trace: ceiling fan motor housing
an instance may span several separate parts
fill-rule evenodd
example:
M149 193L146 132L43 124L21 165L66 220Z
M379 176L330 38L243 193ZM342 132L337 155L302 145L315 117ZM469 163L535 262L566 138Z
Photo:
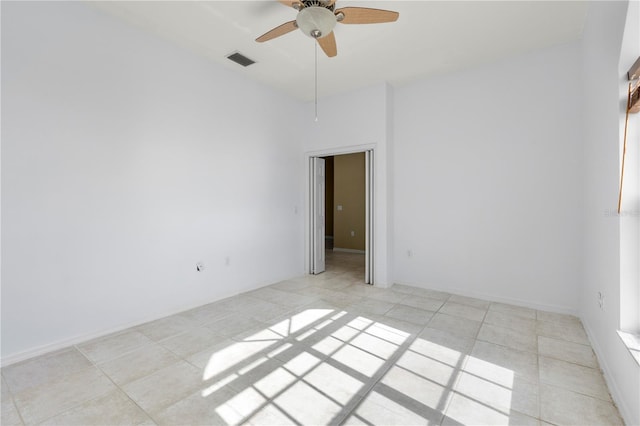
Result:
M337 20L332 10L323 6L312 5L306 7L299 11L296 20L297 25L302 31L306 35L315 39L323 38L332 32L336 24Z

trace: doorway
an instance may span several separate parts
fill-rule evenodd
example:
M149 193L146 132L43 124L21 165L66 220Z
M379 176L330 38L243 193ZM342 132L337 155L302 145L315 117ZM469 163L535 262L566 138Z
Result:
M359 274L364 283L374 284L373 262L373 150L309 157L310 184L309 189L309 274L341 272Z

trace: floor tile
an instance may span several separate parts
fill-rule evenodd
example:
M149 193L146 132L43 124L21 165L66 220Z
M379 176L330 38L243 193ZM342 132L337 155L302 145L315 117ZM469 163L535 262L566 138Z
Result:
M248 295L270 302L291 307L302 306L312 302L317 298L310 296L300 294L276 289L268 287L265 287L254 291Z
M226 337L229 337L252 330L264 329L264 324L248 316L243 312L239 313L237 312L231 316L222 319L206 325L206 328L208 328L215 334Z
M269 321L291 312L295 309L291 306L264 301L261 301L261 303L255 305L247 314L247 316L257 321L262 322L269 322Z
M541 411L540 419L547 422L557 425L624 425L614 405L609 402L576 393L568 390L545 384L540 384Z
M236 312L240 309L246 310L250 310L254 304L259 303L260 299L250 296L250 293L243 293L235 296L220 300L210 304L214 308L219 309L227 311Z
M525 332L488 324L483 324L478 334L477 339L523 351L537 353L537 335L533 332Z
M448 301L471 306L485 310L489 309L490 303L489 301L474 298L456 295L451 295Z
M544 321L537 321L536 328L537 334L542 336L588 345L590 344L588 338L584 329L580 323L556 323Z
M148 413L152 415L175 403L188 396L198 389L205 387L201 370L183 361L180 361L157 371L152 375L141 378L122 387L123 391L138 405Z
M330 290L322 289L325 293L320 297L324 300L341 308L345 308L355 303L362 302L365 298L362 296Z
M230 340L224 340L205 350L186 358L188 362L200 368L203 374L205 380L223 377L236 372L257 359L265 356L278 345L278 342L268 340L264 341L253 341L241 342Z
M610 401L609 393L604 378L599 370L575 364L542 356L539 358L540 374L540 382L556 386L586 395L598 398L606 401Z
M411 339L412 336L422 330L421 326L402 321L380 316L375 316L371 318L374 322L366 328L366 333L397 345L401 345Z
M445 364L457 368L461 368L466 360L467 356L471 351L474 344L474 340L469 338L465 338L443 331L426 327L408 349L410 350Z
M414 294L415 288L415 287L399 284L394 284L390 289L393 291L401 293L406 293L404 294L410 295Z
M386 289L382 289L376 288L374 289L378 290L368 295L367 297L374 299L392 303L400 303L407 296L403 293L399 293Z
M120 390L116 390L94 400L89 401L77 407L49 419L42 423L42 425L78 426L95 425L138 425L150 420L146 413L139 408L135 403Z
M21 426L23 425L22 421L14 404L11 398L9 397L7 398L3 398L1 403L0 420L0 424L7 426Z
M303 290L311 286L311 283L305 281L289 280L285 280L287 281L282 281L271 286L275 289L286 291L296 291Z
M411 350L405 351L395 364L405 370L445 387L452 387L458 378L460 371L458 366L452 366Z
M511 385L498 384L488 379L471 374L467 372L462 372L454 388L457 393L465 397L481 403L493 410L508 413L512 410L514 410L532 417L537 418L539 414L538 387L537 381L531 381L515 376Z
M484 323L506 328L525 333L536 333L536 319L524 318L496 311L489 310L485 316Z
M541 321L545 321L549 322L571 324L581 324L580 319L572 315L563 314L543 311L537 311L537 319Z
M401 394L406 398L409 398L433 410L440 411L444 411L448 403L451 392L450 388L445 387L400 367L393 366L385 375L380 382L373 390L377 390L380 385L386 386Z
M389 397L384 395L378 391L372 391L362 400L360 404L349 418L345 422L346 425L439 425L443 414L437 410L431 409L405 397L400 396L399 401L394 400L393 396ZM400 394L387 391L397 397Z
M235 395L222 406L219 408L219 412L228 420L230 424L243 424L250 418L257 414L269 404L269 401L262 396L259 392L252 388L248 388Z
M304 382L297 382L297 383L273 400L274 405L287 415L300 424L316 425L331 424L334 418L338 417L341 411L341 405L336 402Z
M14 401L25 423L30 424L37 423L61 413L80 404L103 395L116 389L113 383L95 367L91 367L61 378L56 379L14 395Z
M185 398L155 413L153 417L158 425L174 426L175 425L216 425L225 426L230 424L229 416L223 408L225 403L235 395L234 392L227 388L222 388L214 392L208 393L199 390Z
M452 303L450 299L440 308L439 313L465 318L470 320L479 321L483 320L486 313L486 309L473 307L468 305L453 302Z
M241 392L249 388L253 388L266 398L271 400L300 379L284 367L282 362L272 359L257 366L250 371L238 377L238 379L232 381L229 386L239 392Z
M349 286L337 289L340 293L363 297L372 298L374 294L379 294L384 295L388 293L388 290L371 285L362 285L355 283L351 283ZM388 299L387 302L391 302Z
M196 324L207 324L227 317L234 313L234 311L230 309L225 309L213 303L212 303L183 312L178 315Z
M370 326L370 328L376 328L390 330L394 330L398 336L403 336L404 340L406 340L411 336L417 335L424 327L424 325L416 323L410 322L385 315L367 315L366 318L374 322ZM370 331L370 333L374 333L374 331ZM429 311L423 311L429 313Z
M280 426L287 425L294 425L298 424L286 413L278 407L271 403L261 408L245 422L249 425L257 426L272 425L276 425Z
M182 333L158 342L159 345L167 349L180 357L186 358L191 355L199 352L211 346L215 342L220 339L220 336L215 334L210 328L202 327L196 327L188 330Z
M439 310L445 302L442 300L428 298L414 295L407 296L399 302L400 304L417 308L429 311L435 312Z
M153 341L135 329L129 329L124 331L89 341L76 346L94 363L101 363L121 356L126 353L138 348L146 344L152 343Z
M566 424L622 424L579 318L455 295L431 289L397 285L387 289L363 284L365 256L327 251L327 270L324 274L302 276L238 295L2 369L2 425L25 424L127 424L143 426L185 424L245 424L250 425L325 424L384 425L477 424L559 425Z
M310 371L322 362L322 359L313 354L303 351L294 353L287 358L283 368L297 377L300 378Z
M382 368L384 364L384 360L367 352L349 345L345 345L331 355L331 359L351 369L367 378L372 378L382 372Z
M538 425L537 420L513 410L500 410L484 404L460 394L455 393L447 410L442 425Z
M342 406L345 407L350 403L359 401L366 384L332 365L325 363L321 363L303 377L303 381L328 396Z
M475 338L481 326L481 322L455 316L440 313L436 313L427 325L430 328L441 330L465 338Z
M527 352L520 351L506 347L480 341L476 341L472 351L463 369L467 372L501 385L508 387L512 386L516 377L518 377L533 382L537 381L538 377L538 360L536 354Z
M395 306L393 303L386 302L374 299L365 298L357 302L348 306L348 309L358 312L368 313L382 315L389 311L389 310Z
M160 369L178 361L180 358L170 351L157 344L149 344L126 354L121 357L98 365L98 367L118 385L123 385L130 382L151 374Z
M70 347L64 349L40 356L7 366L2 369L2 374L8 387L12 393L16 394L49 381L57 379L92 366L91 362L75 348Z
M529 308L508 304L494 302L489 305L489 311L498 312L522 318L531 319L536 319L536 310Z
M543 336L538 336L538 346L539 354L551 358L553 358L597 369L598 365L596 357L590 346L572 342L550 338Z
M388 317L421 325L426 325L432 317L434 313L433 312L407 306L403 305L397 305L389 311L384 315Z
M11 393L6 382L4 378L4 369L2 369L2 375L0 375L0 399L3 401L8 398L11 398Z
M167 317L144 324L136 328L140 332L149 338L154 341L162 340L176 335L195 327L199 326L199 322L191 320L181 315L172 315L174 316Z
M445 301L450 298L451 294L445 292L433 290L425 288L421 288L415 287L413 293L414 295L423 297Z
M349 344L365 351L385 360L390 359L399 349L398 345L364 332L359 334L352 339Z

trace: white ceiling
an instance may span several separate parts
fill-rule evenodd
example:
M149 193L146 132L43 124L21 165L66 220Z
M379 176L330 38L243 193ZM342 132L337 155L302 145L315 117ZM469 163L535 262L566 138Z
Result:
M386 82L396 86L426 76L459 70L507 56L574 40L581 37L588 5L585 1L371 1L337 0L337 7L356 6L395 10L401 13L398 22L367 25L337 25L335 31L338 49L338 57L328 59L318 48L319 68L319 97ZM264 43L254 42L256 38L272 28L295 18L297 12L273 0L251 1L122 1L90 2L96 7L247 76L283 91L300 100L311 100L314 95L314 41L297 30L281 37ZM258 62L245 69L225 58L236 50Z

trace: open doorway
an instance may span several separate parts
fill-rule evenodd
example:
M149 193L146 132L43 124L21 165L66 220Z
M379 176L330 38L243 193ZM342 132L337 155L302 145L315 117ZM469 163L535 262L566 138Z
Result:
M372 151L310 157L310 260L310 273L315 274L326 272L333 274L347 274L364 283L373 284L373 272L372 193Z

